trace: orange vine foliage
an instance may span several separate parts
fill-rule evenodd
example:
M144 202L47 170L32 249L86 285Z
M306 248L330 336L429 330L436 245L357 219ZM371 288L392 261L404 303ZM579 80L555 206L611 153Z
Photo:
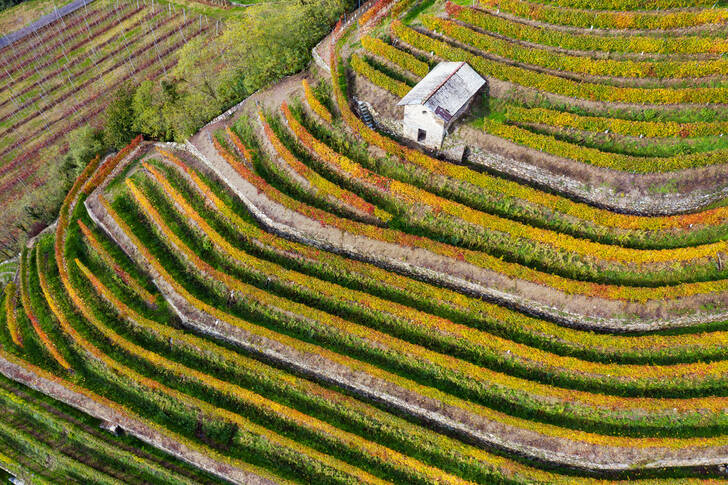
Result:
M359 26L363 26L373 20L380 18L382 11L394 0L378 0L374 5L361 15L358 22Z
M225 129L228 136L232 141L236 147L239 151L244 160L248 162L252 162L253 157L250 151L243 143L235 132L228 126L226 126Z
M125 157L144 140L141 134L139 135L130 142L130 144L121 149L118 153L112 156L107 160L103 164L90 180L87 185L83 188L83 193L88 194L107 177L108 177L121 160Z

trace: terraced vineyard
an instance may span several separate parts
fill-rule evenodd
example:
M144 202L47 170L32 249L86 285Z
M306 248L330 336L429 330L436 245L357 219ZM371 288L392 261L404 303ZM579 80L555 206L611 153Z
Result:
M117 154L91 163L68 194L56 226L29 242L12 283L5 288L0 323L0 399L17 412L0 419L0 463L8 472L54 480L59 475L97 482L363 483L718 483L726 479L728 350L726 241L728 210L725 206L723 64L726 9L707 2L610 0L598 11L580 10L586 2L501 0L476 6L380 0L357 20L336 28L317 53L330 65L291 78L253 96L230 115L208 125L183 146L137 140ZM465 159L456 163L402 140L396 102L439 60L466 61L488 79L488 93L445 142L469 146ZM36 432L35 424L56 431L61 422L74 423L68 446L56 449L57 433ZM353 110L366 103L380 132L369 127ZM124 432L99 440L98 419ZM12 454L15 436L32 454ZM57 469L39 467L51 449ZM25 400L44 412L28 412L16 403ZM76 443L90 454L82 461Z
M58 177L59 154L68 150L66 135L75 128L88 124L98 126L112 94L126 82L139 82L164 76L176 63L176 50L196 37L214 35L215 27L209 19L187 13L178 6L146 2L115 2L99 0L57 20L38 31L0 50L0 61L3 66L0 108L0 191L3 195L3 208L1 241L6 241L10 235L17 235L16 223L23 222L23 208L44 186Z

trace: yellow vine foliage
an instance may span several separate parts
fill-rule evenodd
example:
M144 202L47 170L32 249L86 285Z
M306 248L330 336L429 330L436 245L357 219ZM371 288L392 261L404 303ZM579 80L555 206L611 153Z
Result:
M383 195L408 208L425 206L435 216L442 212L488 230L499 231L515 239L521 239L586 256L593 257L597 260L612 261L624 264L649 264L659 262L677 262L697 260L701 258L715 257L720 252L727 252L728 242L724 241L692 247L660 250L646 250L626 248L614 245L608 245L574 237L569 235L535 227L479 211L408 184L384 177L374 173L335 151L311 135L292 115L284 105L284 112L289 125L304 145L335 168L379 191Z
M429 72L429 68L428 64L416 58L415 56L386 43L377 38L369 36L363 36L361 39L362 45L367 51L384 58L396 64L419 77L423 77Z
M575 375L588 374L598 378L615 377L638 380L645 378L650 379L701 380L709 376L717 377L728 373L728 362L718 365L701 363L672 366L610 365L561 356L454 323L448 320L418 311L405 306L364 293L343 287L281 267L274 263L259 260L247 253L236 248L210 226L171 185L160 172L148 165L147 168L161 186L167 197L180 208L186 218L194 222L203 237L209 238L221 252L246 266L268 274L270 278L323 295L377 312L404 320L421 328L430 328L434 337L441 335L453 336L500 354L505 359L519 358L524 362L535 362L537 367L555 373L570 372ZM158 227L166 228L163 221L155 214L150 213L150 217ZM716 401L712 403L713 410L723 406ZM164 229L164 237L170 237Z
M360 56L355 54L351 58L351 64L354 70L376 85L386 90L399 97L403 97L412 89L406 84L392 78L383 72L375 68L368 63Z
M162 223L159 230L165 236L164 240L183 252L187 260L200 272L215 280L223 283L248 298L260 299L270 308L278 307L287 312L312 319L321 318L324 323L372 340L379 345L387 345L398 350L406 350L414 355L453 369L469 369L471 364L459 362L448 356L437 357L434 353L400 341L358 325L343 321L337 317L322 315L318 311L307 309L300 304L285 301L268 293L240 282L226 274L216 270L193 253ZM247 330L282 342L308 352L313 352L348 365L355 363L344 356L327 351L321 348L242 321L196 299L168 275L160 263L135 239L135 244L159 273L193 306L216 317L243 327ZM665 446L692 446L705 443L703 438L687 439L678 443L669 439L653 439L645 440L596 435L523 420L469 403L469 409L473 412L516 425L558 436L582 439L596 443L629 443L634 446L651 446L661 443ZM655 410L688 404L685 400L672 400L641 398L633 399L616 396L596 395L563 389L565 399L572 400L577 397L591 401L598 406L620 407L630 402L644 409ZM427 394L433 393L421 386L359 361L355 366L381 378L385 378L405 387ZM161 223L161 218L152 205L132 183L128 182L129 187L144 213ZM436 393L439 399L454 405L465 405L457 397ZM529 382L523 384L525 391L542 386ZM547 396L559 395L560 389L548 389ZM470 375L490 375L490 371L480 368L479 373ZM710 398L691 402L704 404L710 402ZM718 398L715 405L723 406ZM509 375L502 378L512 382Z
M552 24L569 25L585 28L589 27L611 29L627 28L636 29L671 29L697 26L707 24L721 24L728 21L728 8L712 8L690 9L662 12L623 12L565 8L561 6L535 3L527 0L480 0L481 5L489 9L497 8L514 15ZM693 6L694 3L686 2L685 7ZM644 1L637 4L643 5Z
M11 339L15 345L21 348L23 347L22 336L21 336L17 322L16 309L17 290L14 283L11 282L6 286L5 291L6 296L4 303L4 310L6 314L6 320Z
M302 82L305 98L310 108L321 118L328 123L332 123L332 115L328 110L315 96L307 80L303 78Z
M492 77L542 91L574 98L608 102L620 102L642 104L716 103L721 104L728 102L728 88L720 87L650 88L615 86L604 84L576 81L491 60L419 32L396 20L389 26L394 37L415 48L429 52L433 52L435 56L451 61L462 61L467 62L484 77Z
M423 300L436 302L478 315L482 318L501 320L507 325L530 329L537 333L579 346L610 351L616 350L630 352L648 349L671 348L695 348L728 345L728 332L719 331L696 334L629 336L597 334L576 330L547 321L530 317L498 305L489 303L446 288L435 286L388 271L369 264L330 253L320 251L314 248L287 240L266 232L256 225L247 222L235 213L217 197L210 198L214 208L226 217L243 238L251 238L257 244L263 244L289 255L318 262L322 265L333 269L358 274L366 275L373 279L403 292L417 295ZM183 166L179 168L189 174L195 189L204 195L211 189L191 170Z

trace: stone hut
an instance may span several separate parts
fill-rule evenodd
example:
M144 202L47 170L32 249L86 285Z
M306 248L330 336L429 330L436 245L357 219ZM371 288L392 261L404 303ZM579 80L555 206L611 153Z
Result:
M487 82L480 75L465 62L441 62L434 68L415 86L405 95L397 105L404 106L404 114L403 127L405 136L429 148L439 149L448 130L458 117L467 111L476 95Z

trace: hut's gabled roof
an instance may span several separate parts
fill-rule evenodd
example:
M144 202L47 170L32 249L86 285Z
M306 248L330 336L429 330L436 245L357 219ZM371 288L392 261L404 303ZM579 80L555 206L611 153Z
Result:
M399 101L398 106L413 105L424 105L447 122L469 101L486 82L480 75L465 62L441 62L434 68Z

